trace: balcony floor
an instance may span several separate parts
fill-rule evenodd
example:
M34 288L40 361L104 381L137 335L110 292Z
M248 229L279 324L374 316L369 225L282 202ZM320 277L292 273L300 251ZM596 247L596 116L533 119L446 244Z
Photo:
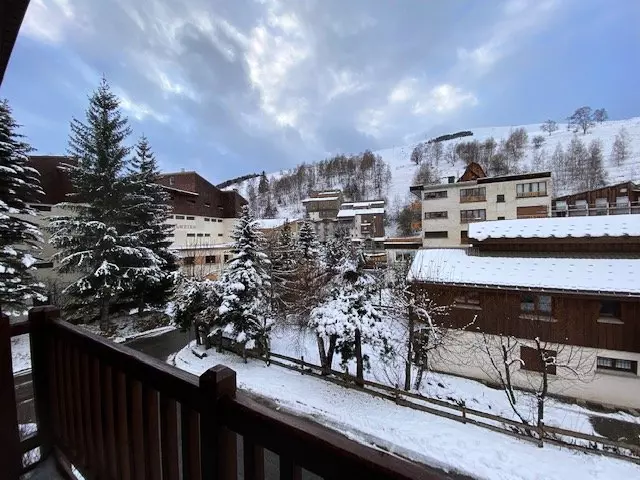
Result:
M51 457L30 471L21 476L21 480L66 480L66 477L62 476L58 471L55 464L53 457Z

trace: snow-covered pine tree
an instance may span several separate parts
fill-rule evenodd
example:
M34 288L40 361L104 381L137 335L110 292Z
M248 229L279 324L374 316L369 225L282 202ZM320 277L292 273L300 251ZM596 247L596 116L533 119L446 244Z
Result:
M246 360L246 350L256 347L265 351L269 351L269 334L273 322L270 316L269 297L271 281L268 271L270 262L264 252L264 239L262 233L257 229L255 220L248 207L244 206L240 217L232 235L234 241L232 249L233 257L220 279L221 303L218 309L218 316L215 320L213 333L221 329L226 333L232 335L235 341L243 347L243 356Z
M327 299L320 305L312 310L309 325L323 341L318 343L319 347L326 341L335 338L335 352L341 355L341 364L345 369L349 361L356 358L356 383L363 385L365 367L368 368L369 358L362 350L363 343L368 345L384 356L392 353L391 332L373 303L375 280L364 271L364 256L360 253L354 258L346 258L338 267L339 274L329 283ZM326 357L326 352L319 352L321 359Z
M310 221L305 221L300 228L298 235L297 246L302 256L305 260L316 259L319 253L319 246L316 237L314 228Z
M333 275L346 258L353 254L353 248L347 232L339 228L332 237L328 239L324 246L322 254L324 263L327 269L329 274Z
M171 242L170 238L173 227L166 222L169 216L169 196L165 189L157 183L159 171L156 161L146 137L142 136L136 146L136 153L132 161L129 176L130 201L133 203L125 209L131 216L132 227L139 234L142 244L150 249L162 260L159 265L149 258L142 258L138 269L134 271L134 276L129 294L135 301L138 306L138 316L143 315L146 304L161 307L166 304L172 296L175 282L175 272L178 268L176 257L169 249Z
M65 289L72 299L71 309L94 315L98 310L101 329L108 329L109 308L124 293L131 290L131 280L137 277L138 271L147 269L140 264L157 264L162 262L152 250L142 245L141 237L130 214L122 207L132 205L129 177L124 175L130 149L125 143L130 133L127 120L122 114L117 96L112 93L107 82L103 79L99 87L90 97L85 122L75 119L71 123L71 133L69 141L69 154L74 160L73 164L68 166L73 186L72 200L76 202L63 204L70 214L52 219L50 227L52 232L50 243L59 249L55 257L60 262L59 269L63 272L76 272L80 277Z
M32 254L39 249L38 243L41 239L40 231L29 218L36 215L36 211L29 206L30 202L38 202L43 194L40 184L39 175L36 170L28 166L28 154L32 149L18 132L19 125L15 122L8 102L4 99L0 104L0 311L6 314L18 314L23 311L26 303L32 297L42 298L43 287L33 277L35 259Z

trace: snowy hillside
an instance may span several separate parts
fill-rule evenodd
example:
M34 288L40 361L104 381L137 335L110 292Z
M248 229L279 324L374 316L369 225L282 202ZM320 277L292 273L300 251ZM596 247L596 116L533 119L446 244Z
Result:
M493 136L497 143L508 137L512 131L518 128L525 128L529 138L526 155L521 164L521 170L530 172L535 149L532 144L532 138L537 135L543 136L545 140L540 150L546 163L545 168L551 170L549 163L558 143L566 151L573 137L576 136L586 144L597 138L602 142L607 185L628 180L640 180L640 116L625 120L609 121L594 125L586 135L567 130L567 124L558 124L559 129L550 135L540 130L541 124L537 124L501 127L472 128L473 136L455 139L442 142L445 151L451 145L476 140L481 142ZM375 151L390 167L392 176L386 196L391 209L405 204L418 167L410 161L412 150L418 143ZM624 126L628 135L630 151L629 158L619 167L609 160L611 151L616 136ZM448 176L460 177L465 168L465 162L459 158L454 165L442 159L437 166L438 173L444 183ZM299 218L305 213L302 206L298 201L278 206L278 217ZM248 180L227 188L236 188L243 195L247 195ZM555 184L554 195L572 193L563 185ZM276 179L287 173L287 170L268 174L269 179ZM340 185L332 185L333 188L344 187ZM325 186L319 185L314 188L321 189Z

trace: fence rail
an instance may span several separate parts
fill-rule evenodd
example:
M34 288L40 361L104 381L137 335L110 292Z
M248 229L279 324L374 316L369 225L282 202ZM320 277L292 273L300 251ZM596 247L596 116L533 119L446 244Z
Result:
M305 374L311 374L348 388L356 388L367 393L396 402L400 405L454 420L463 423L468 423L536 443L541 446L546 442L579 450L632 461L640 464L640 446L612 440L607 438L547 425L543 425L541 430L535 425L526 425L518 421L458 404L417 394L365 379L364 384L367 388L355 387L355 377L338 371L331 370L332 378L322 374L322 367L300 359L272 352L268 357L255 355L256 358ZM578 444L578 439L594 443L598 448L591 448ZM629 454L619 453L620 449L629 451ZM426 406L430 404L441 408L440 409ZM495 423L490 423L478 419L488 420ZM516 431L507 426L516 427ZM283 360L289 364L279 361Z
M28 323L12 327L5 318L0 323L0 426L0 444L3 448L0 463L3 478L14 479L22 472L21 457L24 450L39 447L43 459L53 454L61 471L69 475L74 465L86 479L213 479L229 480L238 478L238 445L242 445L243 478L257 480L265 479L265 448L279 456L280 479L299 479L304 469L326 478L337 479L367 478L384 480L447 479L453 476L360 444L318 424L261 405L236 389L235 372L221 365L208 369L199 378L122 345L118 345L60 320L58 310L52 307L38 307L31 310ZM30 335L35 408L38 427L38 435L20 443L11 362L11 335L26 332Z

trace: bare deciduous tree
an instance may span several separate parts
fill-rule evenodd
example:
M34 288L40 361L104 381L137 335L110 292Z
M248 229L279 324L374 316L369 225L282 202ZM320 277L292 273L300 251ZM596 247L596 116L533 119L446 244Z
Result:
M608 114L605 108L600 108L595 110L593 114L593 118L597 123L601 123L608 120Z
M630 142L629 135L626 129L622 127L617 134L614 140L611 153L610 158L611 163L617 166L621 166L629 157L631 153L630 148Z
M568 128L574 127L574 131L582 130L582 134L586 134L590 128L594 125L594 116L591 107L587 106L584 106L577 109L568 119Z
M541 125L540 130L544 132L547 132L549 136L559 128L557 124L554 120L548 119Z

